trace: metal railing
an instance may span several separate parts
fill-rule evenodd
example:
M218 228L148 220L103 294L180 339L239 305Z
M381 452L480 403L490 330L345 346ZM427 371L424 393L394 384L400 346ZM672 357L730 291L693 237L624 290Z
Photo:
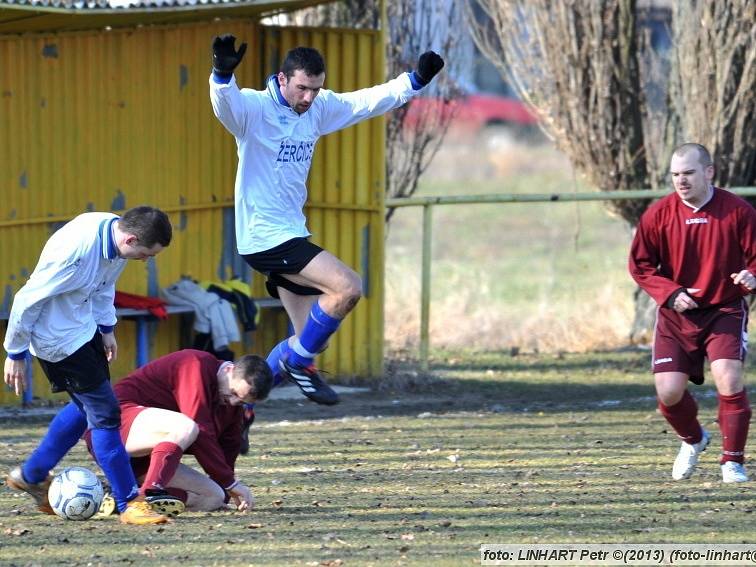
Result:
M420 335L419 355L421 371L429 370L429 337L432 231L432 211L434 206L441 205L530 203L541 202L609 201L618 200L654 199L668 195L671 190L632 190L624 191L585 193L523 194L504 194L414 197L394 199L386 199L386 208L414 207L423 206L421 276ZM727 189L740 196L756 197L756 187L736 187Z

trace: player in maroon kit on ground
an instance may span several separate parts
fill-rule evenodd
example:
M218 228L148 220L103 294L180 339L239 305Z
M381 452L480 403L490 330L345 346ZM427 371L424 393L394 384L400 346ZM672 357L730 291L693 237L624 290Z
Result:
M743 297L756 290L756 210L744 199L712 185L714 166L708 149L698 144L687 143L676 148L671 158L670 171L675 192L652 205L641 218L630 252L629 269L633 278L658 304L652 359L659 409L683 442L673 466L672 475L674 480L689 479L709 441L709 435L697 420L697 405L687 388L688 379L697 384L703 383L704 359L708 359L718 395L718 418L723 448L720 461L723 482L743 482L748 480L743 461L751 411L744 386L743 365L746 352L748 306Z
M145 498L154 508L166 514L175 515L183 510L206 511L218 509L230 498L241 512L253 506L253 497L248 487L235 478L234 466L240 451L243 414L242 403L253 403L264 400L271 389L273 376L265 360L248 354L233 362L220 361L208 353L195 350L183 350L159 358L134 371L115 385L114 390L121 408L121 436ZM208 476L180 462L184 453L192 454Z

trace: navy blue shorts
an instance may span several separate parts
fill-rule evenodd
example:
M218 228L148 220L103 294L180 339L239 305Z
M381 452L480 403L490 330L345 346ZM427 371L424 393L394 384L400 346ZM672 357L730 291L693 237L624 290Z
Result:
M252 254L242 255L246 263L255 270L261 273L267 277L266 288L272 297L279 298L278 286L298 295L323 295L322 290L297 284L285 278L282 274L299 274L309 262L324 249L312 243L307 238L294 238L268 250Z
M53 392L67 391L72 400L85 415L90 429L117 429L120 425L120 408L110 383L109 368L100 331L96 331L92 339L72 354L57 363L37 359L51 384Z
M40 365L51 384L53 393L66 391L80 393L94 390L104 382L110 382L109 368L100 331L95 331L93 338L69 356L58 362L51 362L38 359Z

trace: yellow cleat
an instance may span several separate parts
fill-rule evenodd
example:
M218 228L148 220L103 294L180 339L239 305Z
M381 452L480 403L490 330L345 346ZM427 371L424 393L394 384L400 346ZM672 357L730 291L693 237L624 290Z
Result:
M106 517L112 515L116 510L116 504L112 494L108 492L104 496L98 511L95 517Z
M145 501L143 496L140 496L128 503L127 507L120 515L120 520L122 523L136 525L147 525L162 524L168 522L167 517L154 511L150 505Z

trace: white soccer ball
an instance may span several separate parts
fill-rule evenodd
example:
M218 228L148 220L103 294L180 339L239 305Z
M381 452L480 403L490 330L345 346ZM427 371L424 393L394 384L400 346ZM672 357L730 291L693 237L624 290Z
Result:
M101 482L93 472L83 467L70 467L65 469L53 478L48 491L49 502L55 513L62 518L72 520L85 520L91 518L98 510L103 499L104 492Z

